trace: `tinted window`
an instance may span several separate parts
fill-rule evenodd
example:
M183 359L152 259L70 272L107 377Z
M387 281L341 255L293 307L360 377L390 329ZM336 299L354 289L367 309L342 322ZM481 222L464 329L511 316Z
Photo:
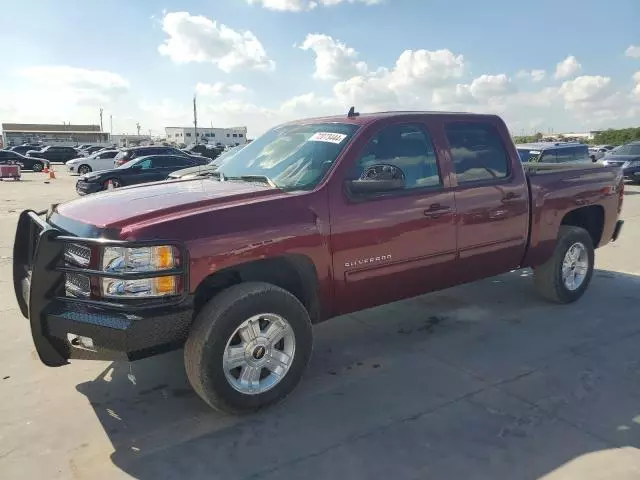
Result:
M459 183L489 180L504 178L508 175L509 159L497 130L493 126L479 123L454 123L446 125L445 130L450 147L456 174Z
M114 160L123 160L133 158L131 154L132 154L132 151L121 151L117 153L117 154L114 158Z
M626 144L628 145L624 145L617 148L614 153L617 155L640 155L640 144Z
M560 161L558 157L558 151L555 149L550 149L552 150L547 150L543 151L541 156L539 162L548 163L556 163Z
M156 167L154 159L149 157L145 157L147 158L143 158L136 162L131 164L132 167L134 165L146 170L147 169L155 168Z
M394 125L384 128L368 143L363 154L354 166L349 175L351 179L356 179L361 177L367 168L377 164L388 164L393 165L401 169L405 176L406 189L436 186L441 184L435 152L430 136L421 126L410 124L404 125Z
M154 157L153 164L154 168L171 167L177 166L179 167L184 166L187 164L191 165L191 162L187 162L184 157L168 156L164 156L160 157Z

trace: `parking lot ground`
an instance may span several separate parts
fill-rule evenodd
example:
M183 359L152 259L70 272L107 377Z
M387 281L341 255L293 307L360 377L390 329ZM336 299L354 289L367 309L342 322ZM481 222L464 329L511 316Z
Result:
M298 389L283 403L253 416L234 417L212 412L190 389L183 369L181 350L135 363L79 362L54 370L41 365L32 346L28 324L20 315L14 298L11 271L11 250L17 214L24 208L40 209L75 197L74 178L60 171L56 180L44 184L44 175L25 173L23 183L0 182L0 314L0 469L2 479L46 478L235 479L247 478L406 479L640 479L640 186L627 186L624 209L625 226L620 240L596 252L596 270L588 293L576 304L563 306L549 304L534 295L530 271L516 272L325 322L315 329L315 349L308 373Z

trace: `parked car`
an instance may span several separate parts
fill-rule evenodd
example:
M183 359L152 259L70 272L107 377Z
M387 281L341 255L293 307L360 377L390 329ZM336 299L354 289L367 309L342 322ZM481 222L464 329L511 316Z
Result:
M88 157L94 153L105 149L105 147L103 146L90 146L79 150L81 153L85 153Z
M622 167L624 178L632 181L635 183L640 183L640 141L634 141L616 148L609 153L609 154L602 158L602 163L607 166Z
M182 155L152 155L136 158L114 169L98 171L81 176L76 182L76 191L81 195L98 192L107 189L110 184L115 188L143 183L165 180L170 172L187 166L204 165L207 159L203 157L193 157Z
M218 157L213 160L209 161L206 165L202 166L199 165L194 167L190 167L172 172L168 175L167 179L185 179L200 176L206 176L215 172L220 164L232 156L245 146L241 145L242 146L233 147L225 151Z
M79 152L73 147L59 146L48 146L39 151L32 151L34 150L27 151L26 156L29 157L43 158L48 160L51 162L58 162L63 163L79 156Z
M224 147L220 147L207 145L203 144L193 144L180 150L190 154L197 154L213 159L217 158L224 150Z
M120 150L108 150L102 149L86 157L81 157L70 160L65 163L69 172L83 175L95 171L113 169L113 160Z
M49 160L31 157L27 157L11 150L0 150L0 163L9 164L19 164L22 169L29 170L36 172L40 172L46 167L50 167Z
M337 316L526 267L533 267L533 283L542 296L561 305L577 301L586 292L593 274L595 249L617 239L622 227L623 184L620 169L596 164L522 164L504 121L494 115L400 112L358 115L351 110L347 116L327 117L288 123L268 131L223 163L213 177L134 186L61 204L40 215L29 209L20 214L14 248L13 284L21 311L29 319L38 357L47 366L63 366L72 358L108 358L125 353L131 361L184 345L186 373L197 394L213 407L232 412L254 411L286 397L301 379L312 352L312 324Z
M589 154L592 161L595 162L599 160L605 156L609 151L607 148L601 147L593 147L589 148Z
M133 147L121 149L120 153L114 158L114 167L120 166L138 157L153 155L175 155L190 156L190 155L174 147L158 146L145 146L141 147Z
M564 143L552 142L538 142L540 143L520 144L516 145L517 150L522 162L553 163L587 163L592 161L590 157L588 146L584 144L569 142Z
M29 151L39 152L41 150L36 147L32 145L22 145L18 146L14 146L9 148L9 150L17 153L21 155L24 155Z

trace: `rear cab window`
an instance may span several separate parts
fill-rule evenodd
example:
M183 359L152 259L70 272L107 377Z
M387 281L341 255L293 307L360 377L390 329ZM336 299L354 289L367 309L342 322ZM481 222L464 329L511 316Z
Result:
M510 160L500 134L493 124L475 122L457 122L445 124L445 133L449 143L455 173L459 184L506 179L510 174Z

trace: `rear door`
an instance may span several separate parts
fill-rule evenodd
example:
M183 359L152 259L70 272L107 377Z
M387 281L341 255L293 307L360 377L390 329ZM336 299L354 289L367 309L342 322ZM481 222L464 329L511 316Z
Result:
M456 232L454 195L449 186L449 176L433 137L431 119L421 115L414 121L389 119L369 127L365 134L366 142L360 142L349 149L349 157L343 160L334 175L329 196L331 220L331 250L333 254L336 315L421 294L445 284L455 261ZM403 171L405 178L405 189L376 193L357 193L350 191L345 181L371 177L367 173L383 165L392 165Z
M457 247L459 258L458 269L461 281L469 281L508 271L518 266L524 255L528 231L528 189L524 173L513 149L508 147L503 133L507 135L505 125L486 119L445 122L444 129L453 162L455 201L458 218L458 234Z
M114 157L116 156L118 152L112 151L108 151L99 153L92 159L91 164L93 170L95 171L111 169L113 168Z

